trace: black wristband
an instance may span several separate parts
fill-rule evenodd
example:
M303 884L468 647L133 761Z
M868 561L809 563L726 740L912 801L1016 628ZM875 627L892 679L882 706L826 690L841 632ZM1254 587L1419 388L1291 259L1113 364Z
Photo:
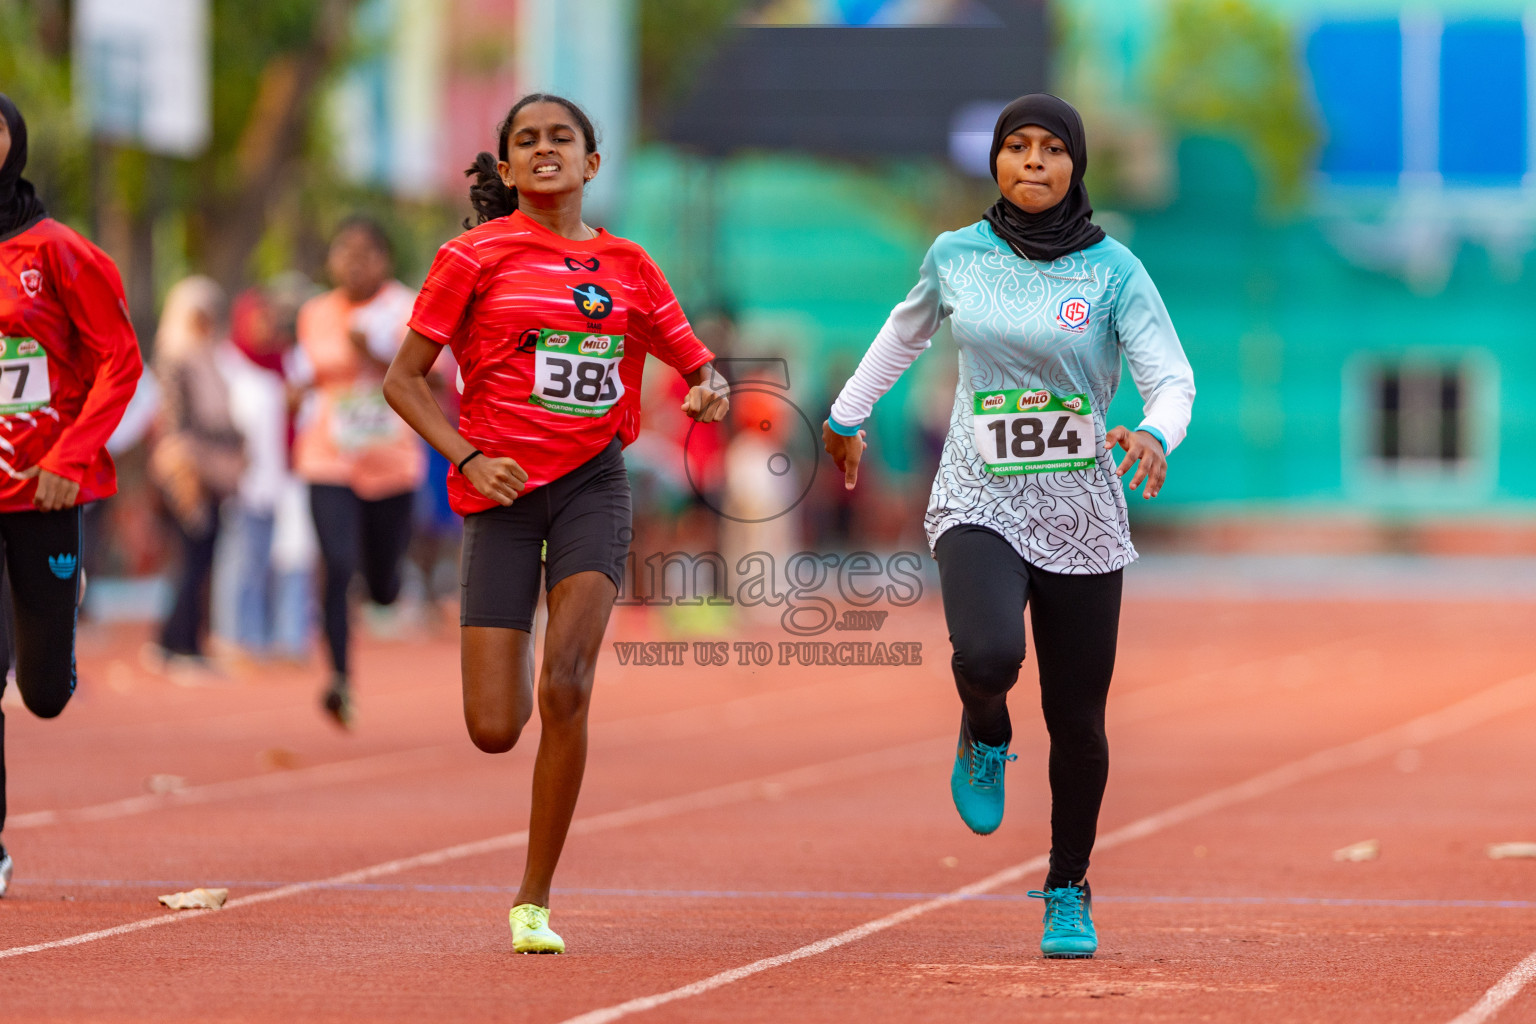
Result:
M457 464L458 471L462 473L466 464L474 458L483 454L482 450L475 449Z

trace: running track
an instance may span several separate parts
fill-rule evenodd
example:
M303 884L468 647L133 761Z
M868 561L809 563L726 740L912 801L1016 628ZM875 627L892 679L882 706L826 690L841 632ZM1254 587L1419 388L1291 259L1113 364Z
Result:
M556 890L554 922L573 949L566 957L513 956L505 917L520 871L534 736L502 758L475 753L458 717L456 640L365 645L360 653L361 723L355 736L336 734L311 707L317 673L275 669L206 688L180 688L137 667L138 632L100 627L82 638L80 695L60 720L42 723L8 705L15 888L0 904L0 1018L11 1021L747 1021L944 1020L1513 1022L1536 1018L1536 860L1488 860L1487 843L1536 839L1536 670L1530 604L1214 602L1130 600L1111 710L1113 770L1093 872L1102 949L1095 961L1038 960L1039 905L1022 894L1041 883L1046 842L1045 744L1028 663L1014 702L1017 736L1006 823L992 838L970 836L948 803L947 776L957 715L937 608L925 605L892 616L875 638L922 641L924 666L882 669L622 668L609 653L600 670L586 788ZM154 897L198 885L229 885L232 903L219 912L163 913ZM657 625L639 613L616 620L610 639L654 639ZM1331 851L1368 838L1382 843L1378 861L1338 864ZM181 793L146 793L153 775L183 776ZM731 638L783 639L781 632L743 624Z

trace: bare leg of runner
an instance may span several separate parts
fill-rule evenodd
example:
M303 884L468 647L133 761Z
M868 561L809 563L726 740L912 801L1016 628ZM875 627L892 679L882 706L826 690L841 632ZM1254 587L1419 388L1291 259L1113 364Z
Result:
M523 880L516 902L548 907L551 880L572 819L585 768L587 745L587 717L597 658L617 592L612 579L599 571L578 572L558 583L548 596L549 618L538 694L542 733L534 770L529 852Z
M512 750L533 711L533 667L534 639L530 632L510 628L466 626L461 628L461 665L465 719L471 739L479 749L489 753L501 753Z
M552 877L575 810L585 766L587 743L587 717L597 658L616 594L614 583L603 572L579 572L559 582L548 596L549 617L538 697L542 732L534 770L530 839L524 878L515 902L547 907ZM464 626L462 655L466 720L472 738L480 748L494 753L512 749L531 713L532 635L521 630Z

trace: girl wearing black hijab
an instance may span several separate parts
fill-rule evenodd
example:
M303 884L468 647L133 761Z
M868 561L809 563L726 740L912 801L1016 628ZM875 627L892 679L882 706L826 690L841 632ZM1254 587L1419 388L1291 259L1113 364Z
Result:
M81 506L116 492L115 469L104 447L135 389L142 365L117 269L101 250L49 216L30 182L21 176L27 159L27 127L11 99L0 94L0 548L14 604L16 683L29 710L48 719L60 714L75 688L74 636L80 587ZM0 714L0 830L5 819L4 722ZM12 874L12 859L0 845L0 896L4 896ZM10 662L10 637L0 630L0 667Z
M1047 901L1041 951L1048 958L1086 958L1098 949L1086 876L1109 766L1104 714L1117 640L1122 568L1137 557L1129 535L1122 476L1135 465L1129 487L1152 499L1165 481L1167 455L1185 436L1194 397L1193 375L1162 301L1139 260L1095 225L1083 177L1087 162L1085 130L1077 110L1057 97L1035 93L1006 106L994 129L990 158L1001 196L977 223L939 236L926 255L917 285L892 313L834 404L823 431L825 446L852 489L866 440L860 424L948 318L959 353L959 375L951 421L925 519L926 534L939 565L945 615L954 649L952 667L963 710L950 790L961 819L975 832L988 835L1001 823L1011 727L1006 699L1025 656L1024 608L1033 622L1045 721L1050 735L1051 859L1044 890L1029 893ZM1105 414L1119 383L1122 354L1145 404L1138 429L1106 425Z

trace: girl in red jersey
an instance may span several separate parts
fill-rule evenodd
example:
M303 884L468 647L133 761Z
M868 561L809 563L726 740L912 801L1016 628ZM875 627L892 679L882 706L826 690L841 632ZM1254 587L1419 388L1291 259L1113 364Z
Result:
M630 535L630 495L621 449L638 435L641 371L647 354L658 356L691 384L682 408L698 422L716 422L727 412L726 383L712 367L712 354L696 339L661 271L640 246L582 222L582 189L601 164L592 123L573 102L535 93L520 100L499 127L499 159L483 152L469 173L479 224L441 247L416 303L408 334L385 379L385 396L401 417L456 466L448 481L451 504L465 519L461 577L462 672L466 723L475 745L489 753L511 750L534 708L533 623L542 559L549 613L537 696L542 732L535 765L527 862L510 921L517 952L563 952L564 941L548 927L550 882L573 815L585 764L587 714L597 655L619 587ZM457 430L444 418L426 380L443 344L450 344L460 367L462 406Z
M72 230L50 218L30 183L21 177L27 158L27 127L15 105L0 93L0 544L14 605L17 684L28 709L47 719L60 714L75 688L74 636L80 587L81 505L116 493L115 467L104 447L132 395L143 367L118 272L107 255ZM0 830L5 818L3 718L0 714ZM11 858L0 845L0 896L7 890L12 870ZM0 674L11 653L0 651Z

